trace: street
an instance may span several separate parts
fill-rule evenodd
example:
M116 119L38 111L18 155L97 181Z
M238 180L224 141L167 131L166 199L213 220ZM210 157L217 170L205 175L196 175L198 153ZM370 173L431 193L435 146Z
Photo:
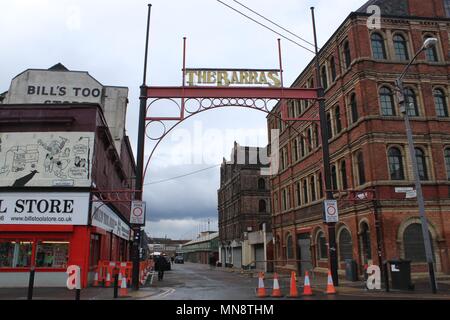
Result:
M159 293L142 298L146 300L257 300L262 301L275 298L267 298L261 299L256 297L255 290L259 279L241 273L228 271L222 268L212 269L206 265L189 263L172 265L172 271L165 273L164 280L160 282L156 280L151 288L143 288L139 291L159 289ZM352 283L341 281L342 286L337 289L338 295L328 295L324 293L326 285L326 278L312 279L314 295L310 297L302 297L302 285L298 286L299 300L380 300L403 299L439 299L450 300L449 285L441 285L441 295L432 295L423 288L414 292L395 292L385 293L384 291L372 292L365 291L362 282ZM289 293L289 279L285 277L280 279L280 286L284 297L279 299L291 299L286 297ZM271 278L264 280L267 294L271 294L273 280ZM303 284L303 277L299 283Z

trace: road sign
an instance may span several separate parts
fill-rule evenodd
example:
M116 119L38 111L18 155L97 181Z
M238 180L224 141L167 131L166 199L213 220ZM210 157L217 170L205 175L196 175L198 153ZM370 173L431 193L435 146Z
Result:
M141 201L133 201L132 204L131 208L130 223L136 225L145 225L145 213L146 207L145 202Z
M337 202L336 200L325 200L324 203L324 205L325 219L327 223L334 223L339 221L338 209Z
M410 192L414 190L414 188L410 187L397 187L396 189L395 187L395 192L398 193L406 193Z

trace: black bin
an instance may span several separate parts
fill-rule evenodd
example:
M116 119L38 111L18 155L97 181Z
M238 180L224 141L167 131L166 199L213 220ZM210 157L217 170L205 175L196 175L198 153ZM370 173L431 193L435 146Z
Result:
M390 268L390 272L392 285L392 289L401 290L414 290L414 286L411 280L411 261L405 260L391 260L387 262L389 262Z
M354 282L358 281L357 266L356 260L348 259L346 261L345 259L346 269L346 280L352 281Z

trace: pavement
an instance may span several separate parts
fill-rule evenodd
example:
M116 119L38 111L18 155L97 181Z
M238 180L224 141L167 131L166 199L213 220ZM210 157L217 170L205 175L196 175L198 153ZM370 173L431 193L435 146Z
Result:
M129 296L118 298L118 300L263 300L270 300L275 298L260 299L255 296L258 280L256 274L221 268L212 268L206 265L187 263L172 266L172 271L166 272L163 281L154 281L150 286L149 282L138 291L129 290ZM388 293L384 291L367 291L363 282L351 282L344 280L340 280L340 284L335 295L326 295L327 277L312 274L310 279L314 296L308 297L299 296L298 300L450 300L450 276L438 280L439 293L435 295L431 293L427 279L414 279L415 291L392 291ZM34 288L33 300L75 300L75 292L61 288ZM113 300L113 288L91 288L82 289L81 300ZM26 300L27 294L27 288L0 288L0 300ZM279 281L284 300L288 300L290 284L290 278L286 276L281 276ZM265 284L268 294L272 292L273 274L265 274ZM300 296L303 291L303 277L298 280Z

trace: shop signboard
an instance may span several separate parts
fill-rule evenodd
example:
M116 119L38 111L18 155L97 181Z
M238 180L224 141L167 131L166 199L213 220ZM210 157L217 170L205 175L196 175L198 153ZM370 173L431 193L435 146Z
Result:
M0 133L0 187L91 187L91 175L95 136L93 132L13 132L9 133Z
M13 193L0 193L0 225L87 225L88 214L89 210L89 193L73 193L63 192L59 193L47 192L15 192Z
M130 227L109 207L104 203L100 201L94 196L94 201L92 205L91 218L92 216L92 225L103 229L114 234L119 237L126 240L130 240Z

